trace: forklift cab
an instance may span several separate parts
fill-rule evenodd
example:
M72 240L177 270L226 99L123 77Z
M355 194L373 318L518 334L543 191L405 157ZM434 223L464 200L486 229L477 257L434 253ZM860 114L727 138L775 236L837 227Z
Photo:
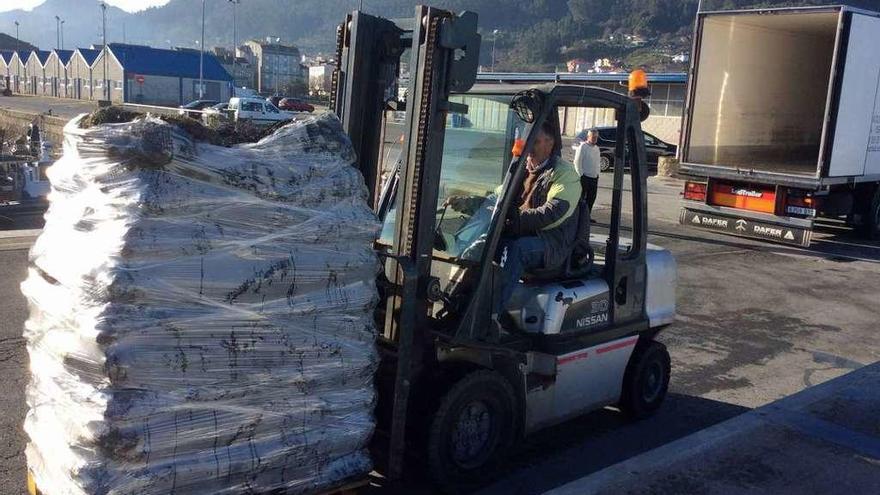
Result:
M533 342L556 343L588 334L594 334L614 324L639 320L645 301L647 258L653 254L646 241L646 172L638 104L633 109L635 119L624 119L632 99L605 89L566 85L525 86L521 85L477 85L466 93L449 95L451 101L466 108L466 112L447 115L439 178L431 270L431 326L459 341L520 342L523 337L540 337ZM533 141L532 134L547 120L554 131L561 166L570 165L562 131L574 129L587 112L612 112L618 116L621 156L629 149L642 151L619 158L631 165L629 175L622 166L613 174L613 194L602 197L592 213L586 205L584 189L576 209L578 233L561 266L546 267L526 273L505 308L506 335L489 335L489 304L498 285L498 245L504 237L503 222L519 196L525 173L525 157ZM378 243L379 251L391 251L396 228L400 182L399 143L394 116L390 111L386 121L382 168L386 179L379 200L378 214L384 226ZM666 321L674 311L674 298L646 308L657 321ZM449 197L468 197L475 207L458 212L449 207ZM386 263L386 276L390 275L396 263ZM568 129L562 129L563 119L569 119ZM598 225L591 230L591 220Z
M374 462L389 480L401 479L409 462L424 461L433 479L455 493L481 478L521 437L587 412L613 404L634 417L645 417L660 407L669 383L670 359L665 347L653 338L675 319L675 263L669 252L647 244L647 203L645 149L640 123L648 111L640 99L603 89L569 85L475 85L479 48L476 15L418 6L413 20L393 21L355 12L339 27L332 105L351 139L373 206L384 227L375 247L384 267L377 280L380 296L375 317L381 361L377 379L377 429L373 439ZM570 149L561 140L589 115L611 116L619 129L615 160L630 167L615 167L610 188L605 185L590 218L580 217L579 236L564 265L524 276L507 306L501 332L491 323L492 301L499 277L498 253L508 212L517 207L529 153L544 122L554 129L558 154ZM399 101L397 86L402 54L410 52L406 101ZM473 208L454 211L446 206L451 196L476 197ZM642 96L648 87L645 80L633 96Z

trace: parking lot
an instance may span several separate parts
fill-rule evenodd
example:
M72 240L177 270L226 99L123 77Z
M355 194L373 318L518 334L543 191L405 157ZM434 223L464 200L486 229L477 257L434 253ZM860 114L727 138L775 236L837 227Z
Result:
M92 111L97 108L97 103L92 101L87 101L38 96L32 96L17 95L8 97L0 97L0 107L4 107L23 112L34 113L32 114L49 113L55 116L67 118L71 118L81 113L87 113Z
M880 287L880 245L863 241L845 227L831 223L821 224L816 234L814 247L807 249L770 244L696 230L678 225L680 180L652 177L649 181L649 242L670 249L678 261L678 318L661 336L673 355L672 393L658 416L638 423L627 423L613 410L604 410L568 422L527 441L498 472L490 475L481 494L537 494L780 398L880 360L880 335L877 331L877 298ZM0 339L0 371L7 389L0 399L0 483L4 494L17 495L25 482L24 435L20 427L25 413L24 392L27 380L27 354L21 332L27 307L17 287L26 274L27 248L36 231L5 231L0 238ZM610 174L603 174L596 215L600 222L610 193ZM428 489L411 486L403 491L413 493Z

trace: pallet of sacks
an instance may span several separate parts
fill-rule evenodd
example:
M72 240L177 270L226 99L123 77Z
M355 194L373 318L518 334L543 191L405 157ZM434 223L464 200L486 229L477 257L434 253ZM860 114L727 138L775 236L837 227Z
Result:
M177 126L149 116L126 122L81 128L77 118L65 127L64 155L49 171L52 188L45 228L31 251L29 273L21 288L31 307L25 330L32 376L27 393L27 460L38 487L49 495L316 493L367 473L371 467L366 447L374 428L374 373L377 367L373 313L377 298L375 278L379 265L372 247L380 226L367 204L365 183L353 163L356 157L335 116L327 114L288 124L256 143L224 147L198 142Z

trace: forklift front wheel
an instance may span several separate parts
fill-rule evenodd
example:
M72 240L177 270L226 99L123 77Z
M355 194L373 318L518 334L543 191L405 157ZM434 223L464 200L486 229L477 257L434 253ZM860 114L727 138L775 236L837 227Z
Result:
M485 478L487 468L494 464L502 453L508 450L514 441L515 405L516 399L511 385L499 374L493 371L483 370L470 373L455 384L443 398L437 411L432 418L427 446L428 466L432 477L437 484L457 493L461 487Z
M668 392L671 367L669 353L664 345L655 341L651 341L645 345L637 347L630 359L624 376L622 393L619 406L622 411L634 419L642 419L651 415L660 407Z

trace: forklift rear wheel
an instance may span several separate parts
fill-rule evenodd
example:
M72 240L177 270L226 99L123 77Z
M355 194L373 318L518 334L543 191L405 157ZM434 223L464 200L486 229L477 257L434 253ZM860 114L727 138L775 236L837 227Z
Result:
M512 445L514 437L515 394L511 386L498 372L484 370L470 373L455 384L444 396L431 422L427 447L428 468L434 481L448 490L456 491L463 486L485 478L487 468L497 462L499 456Z
M620 409L629 416L635 419L642 419L651 415L660 407L668 392L671 367L669 353L664 345L655 341L651 341L645 345L637 347L630 360L625 373L621 400L619 404Z

